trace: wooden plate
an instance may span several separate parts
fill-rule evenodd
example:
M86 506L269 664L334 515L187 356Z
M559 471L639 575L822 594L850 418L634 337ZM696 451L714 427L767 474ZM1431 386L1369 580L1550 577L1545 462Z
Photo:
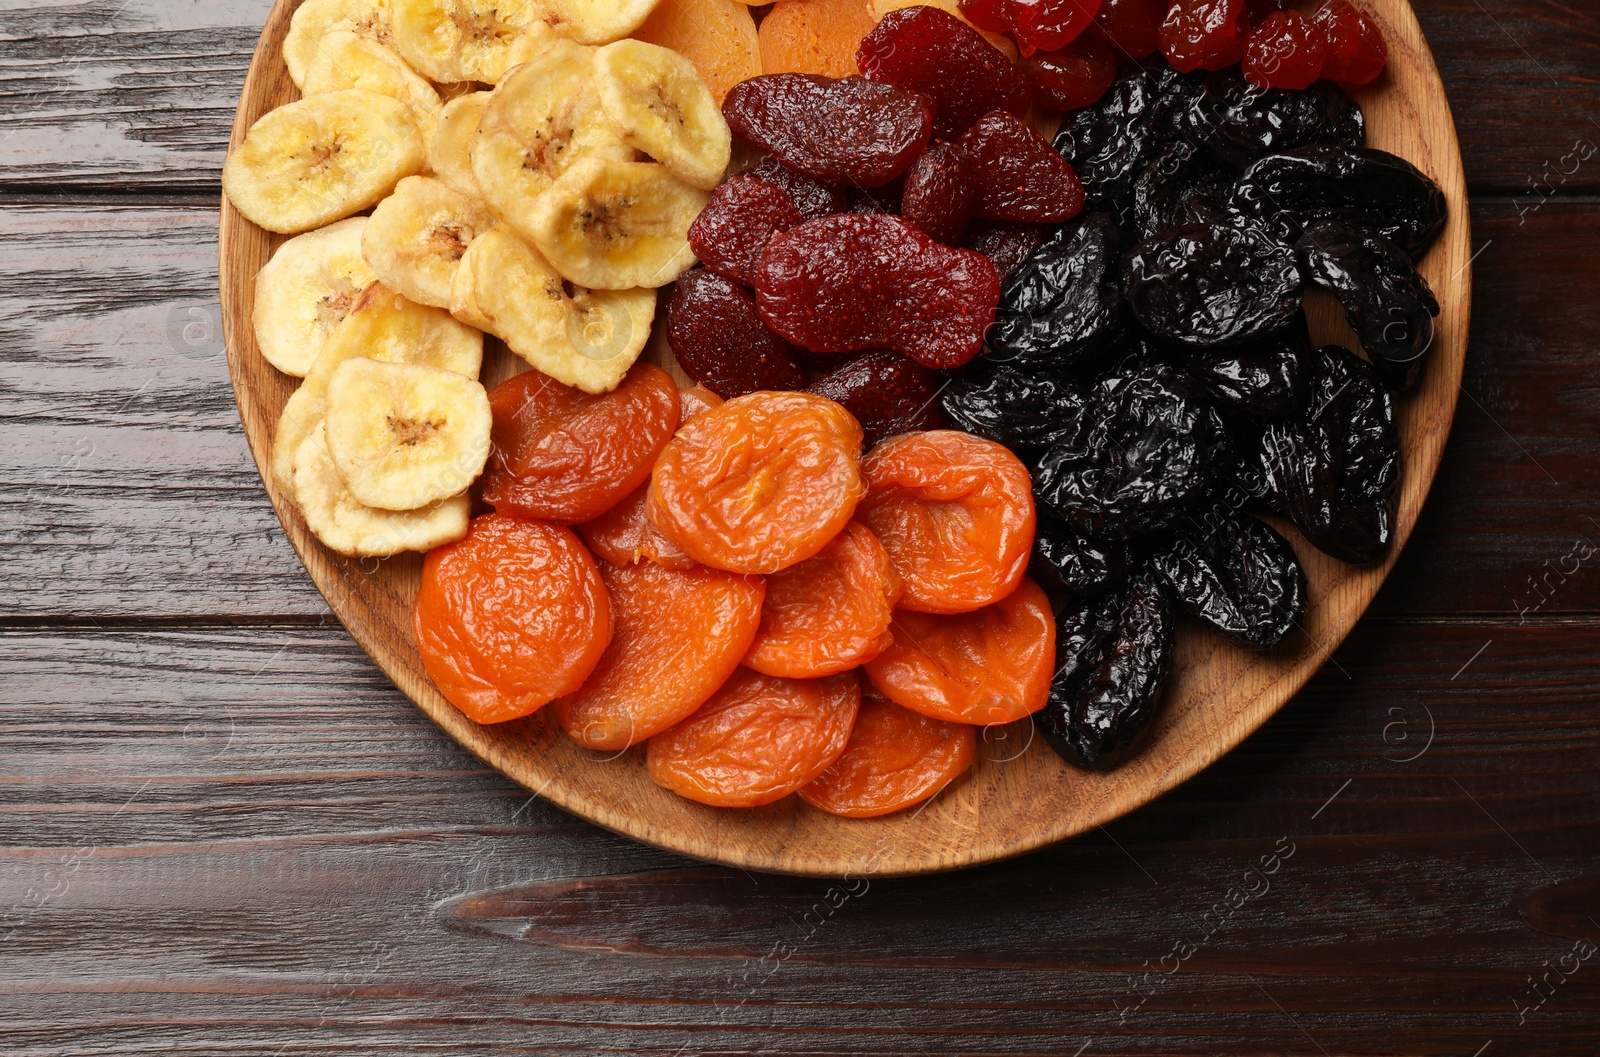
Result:
M1357 95L1367 113L1370 143L1408 159L1439 182L1450 202L1451 222L1422 266L1443 307L1424 383L1401 407L1404 477L1396 544L1387 563L1357 569L1326 557L1291 534L1311 582L1307 632L1274 651L1250 654L1190 627L1181 632L1174 686L1145 750L1118 770L1103 775L1070 769L1032 735L1030 722L986 731L974 770L919 810L870 821L843 820L812 810L793 797L764 809L738 811L707 808L660 790L646 776L639 748L614 759L577 748L545 714L493 728L472 724L433 688L417 654L409 615L421 564L415 555L378 562L346 559L321 547L267 472L275 423L296 381L276 372L259 353L251 326L255 274L283 240L250 224L224 200L220 232L220 276L229 361L242 420L258 466L289 538L336 615L394 683L459 743L533 792L603 827L687 856L754 869L809 875L900 875L953 869L1017 855L1101 825L1167 792L1231 750L1290 699L1347 635L1377 591L1419 515L1449 432L1464 362L1470 299L1470 232L1462 167L1451 113L1431 54L1406 0L1371 0L1390 47L1389 69L1377 85ZM233 146L259 116L298 97L279 54L296 0L277 0L256 50L233 130ZM1317 338L1356 346L1331 302L1309 304ZM515 373L510 354L499 348L485 365L488 382Z

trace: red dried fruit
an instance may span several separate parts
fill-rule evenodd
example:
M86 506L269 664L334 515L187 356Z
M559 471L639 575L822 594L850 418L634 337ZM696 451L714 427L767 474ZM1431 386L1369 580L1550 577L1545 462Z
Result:
M1043 103L1060 110L1074 110L1094 104L1110 89L1115 79L1118 54L1097 30L1085 33L1071 44L1058 51L1036 53L1021 62Z
M758 273L757 302L763 321L777 333L815 352L836 352L887 347L904 353L928 368L947 369L963 365L979 354L998 305L1000 285L994 265L982 254L945 247L899 217L843 215L805 222L772 240Z
M774 159L768 158L744 175L763 181L784 191L799 211L803 219L809 220L846 211L849 205L845 188L817 180L784 166Z
M979 120L957 145L973 162L973 175L978 192L974 215L990 219L1057 224L1073 218L1082 210L1085 192L1072 166L1036 131L1020 118L1003 111L993 111Z
M1010 33L1015 29L1011 17L1011 0L959 0L959 8L964 16L977 28L994 33Z
M963 21L933 6L913 6L889 12L863 42L857 56L859 70L870 80L892 83L927 94L935 103L934 136L949 140L958 138L985 113L999 108L1021 116L1028 112L1032 94L1027 81L1004 54Z
M709 203L689 229L688 238L692 249L710 271L741 283L750 284L767 244L775 235L803 221L800 212L784 191L767 182L745 176L735 176L720 186Z
M926 149L932 131L933 101L923 93L854 76L838 80L820 76L790 73L759 76L738 84L729 93L722 107L732 132L767 151L785 165L821 181L865 187L883 186L899 175Z
M1141 59L1153 56L1160 49L1159 32L1168 10L1168 0L1103 0L1101 8L1095 18L1095 23L1110 44L1128 58Z
M937 143L913 163L905 177L900 214L931 237L949 245L957 245L967 226L977 199L977 190L972 171L973 167L966 155L951 143Z
M849 213L864 215L900 215L904 185L904 175L880 187L870 189L860 188L850 188L847 196Z
M1047 229L1037 225L1019 222L993 221L979 219L969 225L964 247L984 254L994 263L1002 283L1008 280L1013 273L1040 248L1048 234Z
M793 390L803 388L806 382L788 343L768 329L762 320L753 297L744 287L704 269L694 269L679 278L668 309L667 336L680 367L694 380L726 399L761 390Z
M1382 31L1371 19L1346 0L1328 0L1312 17L1313 27L1320 31L1325 42L1326 52L1321 75L1344 85L1357 86L1369 83L1381 74L1387 62L1387 48Z
M1271 14L1247 36L1242 72L1248 81L1260 88L1305 89L1318 79L1324 64L1326 46L1322 36L1307 18L1294 11L1279 11Z
M831 371L811 386L809 391L841 404L861 423L868 450L884 439L903 433L943 429L943 412L938 400L939 386L931 372L901 354L890 351L875 351L851 358Z
M1057 51L1076 40L1092 22L1099 9L1101 0L1011 0L1011 19L1014 25L1014 35L1024 56L1030 55L1037 51Z
M1249 26L1246 0L1174 0L1160 31L1161 49L1171 66L1183 73L1202 68L1216 70L1235 64L1242 59Z

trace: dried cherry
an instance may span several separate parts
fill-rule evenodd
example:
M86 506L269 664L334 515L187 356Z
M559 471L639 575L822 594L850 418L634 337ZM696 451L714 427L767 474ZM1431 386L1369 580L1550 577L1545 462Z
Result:
M1266 155L1311 145L1359 147L1365 140L1365 118L1360 106L1340 89L1322 81L1303 91L1257 88L1237 70L1225 70L1208 76L1181 116L1183 135L1196 145L1205 146L1227 163L1242 168Z
M1004 285L994 327L988 337L991 358L998 361L1017 361L1029 365L1069 366L1106 351L1116 341L1123 318L1123 295L1115 275L1121 239L1115 222L1107 213L1094 212L1056 231Z
M1102 0L1011 0L1010 17L1018 44L1026 56L1041 51L1056 51L1074 42L1092 23L1100 8Z
M1238 63L1243 56L1249 25L1246 0L1174 0L1159 31L1161 50L1173 68L1183 73L1199 69L1217 70Z
M1196 223L1142 240L1123 260L1122 268L1125 296L1135 316L1148 331L1164 339L1202 347L1249 341L1285 327L1302 310L1303 284L1293 250L1277 241L1262 226Z
M1113 84L1119 59L1116 52L1100 33L1091 31L1083 34L1071 43L1058 50L1036 53L1022 60L1021 65L1041 101L1058 110L1075 110L1093 104L1103 97Z
M679 365L690 377L726 399L757 391L799 389L805 385L805 377L798 364L792 347L762 322L755 298L743 286L707 270L695 269L678 278L668 309L667 338Z
M1325 37L1307 18L1295 10L1273 12L1248 35L1241 70L1251 84L1264 89L1306 89L1321 75L1326 53Z
M775 159L767 158L747 172L745 176L765 182L783 191L799 211L803 219L809 220L847 211L848 200L845 188L818 180L786 167Z
M1169 7L1167 0L1103 0L1094 22L1108 42L1127 58L1139 60L1155 55L1160 47L1160 29Z
M849 358L816 381L808 391L841 404L862 425L865 447L869 450L885 439L904 433L940 429L944 423L938 399L939 389L931 372L899 353L878 350Z
M1078 215L1084 204L1084 189L1072 167L1042 136L1023 120L1005 111L991 111L979 119L958 142L957 147L971 159L977 191L973 214L988 219L1052 223L1064 222Z
M746 176L734 176L718 187L710 202L690 227L688 233L690 246L707 269L730 280L749 285L754 282L755 273L767 245L774 236L800 223L803 218L788 194L768 181Z
M978 195L972 163L965 153L952 144L940 142L935 144L912 164L906 175L902 193L901 215L931 237L948 245L958 245L971 217Z
M1347 0L1326 0L1313 16L1314 28L1320 32L1326 44L1326 55L1320 75L1345 85L1359 86L1369 83L1380 75L1387 61L1387 48L1381 29L1369 18Z
M843 755L814 781L799 790L799 797L814 808L843 817L868 818L894 813L931 798L970 768L976 752L976 730L971 726L935 720L900 707L885 699L865 694Z
M1278 645L1305 620L1307 580L1290 543L1272 527L1247 515L1219 510L1212 515L1181 523L1170 546L1153 556L1152 565L1179 606L1191 616L1209 626L1231 642L1247 648L1269 648Z

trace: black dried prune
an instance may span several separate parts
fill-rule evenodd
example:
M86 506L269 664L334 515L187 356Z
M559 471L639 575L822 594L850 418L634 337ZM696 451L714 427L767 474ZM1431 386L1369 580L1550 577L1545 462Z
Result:
M1315 547L1352 564L1373 561L1385 552L1393 535L1401 471L1399 438L1393 397L1371 365L1342 346L1328 346L1318 350L1312 386L1306 402L1294 416L1268 426L1262 436L1262 461L1272 493L1282 510Z
M980 373L953 381L940 399L944 412L959 429L1003 444L1026 457L1047 448L1076 426L1086 404L1086 396L1075 385L1055 375L1030 373L1009 366L1000 366L985 375Z
M1048 590L1077 593L1100 593L1113 589L1125 581L1133 561L1132 547L1127 540L1098 540L1083 535L1067 525L1047 515L1041 515L1038 520L1035 548L1030 564L1030 576Z
M1244 647L1270 648L1280 643L1304 620L1307 594L1306 577L1289 542L1266 523L1239 513L1188 520L1178 526L1172 545L1154 556L1151 563L1180 607L1191 616L1213 628L1230 641Z
M987 338L991 359L1037 365L1068 366L1109 347L1114 341L1123 317L1122 298L1115 274L1120 243L1116 224L1107 213L1091 213L1059 229L1004 285L995 323Z
M1055 751L1070 763L1085 768L1108 767L1127 755L1153 721L1165 688L1174 650L1175 626L1171 605L1152 571L1139 573L1128 590L1105 596L1077 596L1057 618L1058 666L1046 707L1034 716L1035 724Z
M1195 350L1187 361L1188 372L1222 408L1266 419L1277 419L1289 414L1298 406L1310 380L1313 350L1303 313L1284 330L1244 345Z
M1184 135L1191 143L1207 148L1228 164L1243 168L1264 155L1312 144L1361 145L1365 140L1365 122L1360 106L1340 89L1326 81L1316 83L1306 90L1262 89L1248 82L1236 67L1209 75L1181 119Z
M1157 72L1129 62L1120 69L1111 89L1095 104L1067 115L1054 141L1055 149L1071 162L1084 188L1087 207L1093 209L1130 196L1134 180L1164 141L1153 116L1163 96L1164 78Z
M1254 217L1293 237L1318 220L1338 218L1375 231L1398 244L1415 259L1433 243L1447 221L1448 206L1443 192L1433 180L1402 158L1374 148L1312 145L1263 157L1244 172L1235 186L1230 205L1242 215Z
M1227 168L1209 153L1185 140L1164 146L1139 176L1133 191L1133 220L1141 239L1164 233L1189 224L1216 224L1226 219L1225 205L1237 173Z
M1189 225L1142 241L1123 259L1121 271L1125 296L1139 322L1151 333L1168 340L1201 347L1240 343L1267 335L1286 326L1301 311L1303 286L1294 252L1256 225Z
M1331 291L1342 303L1347 320L1360 338L1362 347L1388 386L1400 392L1414 388L1421 375L1425 355L1434 337L1433 319L1441 309L1426 280L1418 273L1406 251L1385 237L1334 218L1311 225L1296 245L1307 281Z

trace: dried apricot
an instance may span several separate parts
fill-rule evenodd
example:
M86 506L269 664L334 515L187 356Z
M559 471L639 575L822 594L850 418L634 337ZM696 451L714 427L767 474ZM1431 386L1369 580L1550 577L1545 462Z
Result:
M414 628L425 669L446 698L475 723L498 723L529 715L557 697L575 691L593 672L612 638L613 609L596 563L571 529L493 514L474 520L465 539L427 554L413 611Z
M679 52L695 66L719 105L733 85L763 72L757 27L748 7L733 0L668 0L659 4L633 37Z
M684 426L664 452L654 471L647 509L650 519L669 539L702 564L732 572L759 574L776 573L815 555L846 526L866 489L858 471L863 435L859 423L836 403L807 393L759 392L733 399Z
M1010 595L1023 578L1034 542L1036 515L1028 469L1008 450L995 442L954 430L901 435L874 448L862 465L870 489L860 508L861 519L880 537L905 585L901 608L930 613L960 613L980 609Z
M841 77L857 72L856 53L861 41L875 27L867 0L785 0L767 13L758 30L763 73L791 72Z
M646 514L649 485L648 481L611 510L592 521L580 526L577 530L594 555L613 565L624 566L643 561L652 561L673 569L686 570L695 568L697 563L656 529Z
M857 676L848 673L824 679L787 680L740 668L716 695L685 721L651 739L646 753L649 774L657 784L691 800L718 807L756 807L777 801L811 782L837 760L845 748L861 702Z
M576 691L552 704L563 729L579 744L591 749L618 751L645 740L687 718L721 687L738 665L758 629L764 586L760 580L701 568L681 571L648 562L624 567L602 565L599 572L610 595L616 625L612 640L589 679Z
M795 679L809 679L832 675L858 667L890 647L892 640L889 629L902 586L880 541L864 526L854 521L816 556L769 577L759 630L743 664L764 674Z
M650 363L636 363L615 391L601 395L588 394L532 370L495 387L489 397L494 419L494 451L484 480L483 499L501 512L565 523L582 523L602 515L643 483L679 424L678 387L669 374Z
M899 610L892 627L893 645L864 667L875 687L898 704L937 719L982 726L1009 723L1043 709L1048 701L1055 657L1055 621L1049 598L1032 580L1024 579L1016 591L1001 601L972 613L943 616Z
M700 384L691 388L679 390L681 424L689 422L700 415L722 405L725 400L714 392Z
M930 798L970 768L976 751L976 730L973 726L938 721L874 696L864 696L843 755L814 781L798 790L801 798L813 807L832 814L854 818L869 818L893 813Z

